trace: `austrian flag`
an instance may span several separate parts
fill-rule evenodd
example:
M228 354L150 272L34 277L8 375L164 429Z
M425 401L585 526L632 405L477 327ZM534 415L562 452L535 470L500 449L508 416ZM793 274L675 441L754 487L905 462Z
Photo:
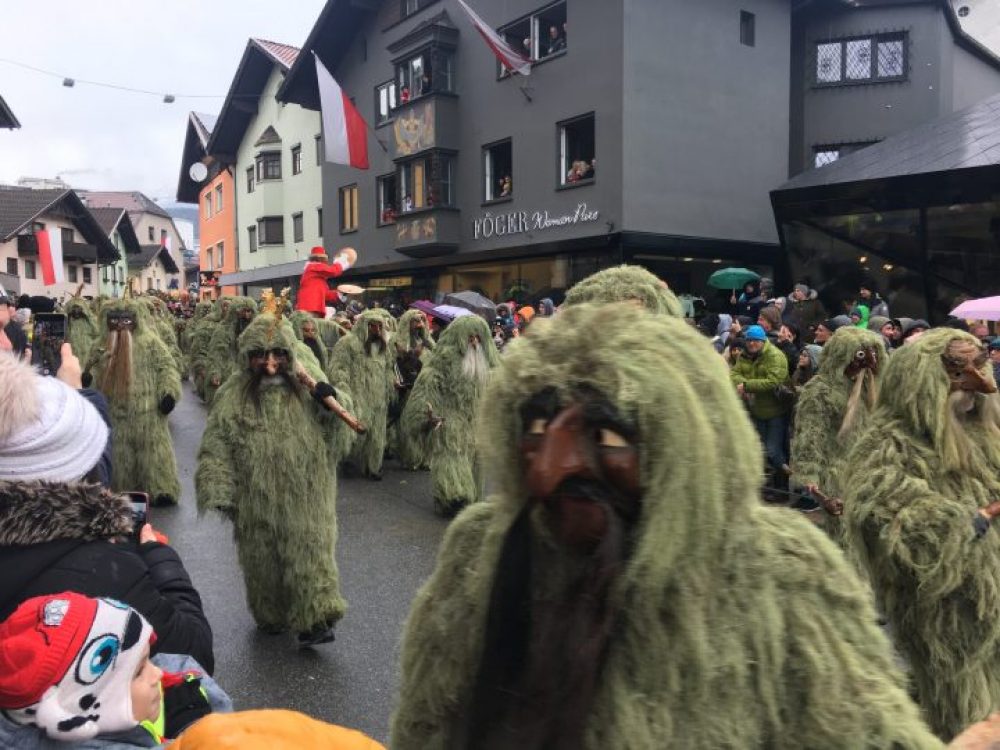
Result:
M62 241L62 236L60 231L49 232L48 230L40 230L35 233L38 249L39 260L41 265L43 282L46 287L65 282Z
M314 53L321 108L321 115L325 148L325 161L347 165L360 169L369 169L367 146L367 127L364 120L337 82Z
M531 71L531 62L507 43L498 33L491 28L462 0L458 0L459 4L469 17L473 25L486 43L503 66L522 75L529 75Z

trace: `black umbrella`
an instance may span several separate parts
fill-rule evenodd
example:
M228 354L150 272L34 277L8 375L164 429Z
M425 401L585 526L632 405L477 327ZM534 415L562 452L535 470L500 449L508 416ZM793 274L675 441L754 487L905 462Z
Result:
M468 290L460 292L447 294L443 300L443 304L457 306L468 310L484 318L488 323L492 324L496 317L496 304L484 296L474 291Z

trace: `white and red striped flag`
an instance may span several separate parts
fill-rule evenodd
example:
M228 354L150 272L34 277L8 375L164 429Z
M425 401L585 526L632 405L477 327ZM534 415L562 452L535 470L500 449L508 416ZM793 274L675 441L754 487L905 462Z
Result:
M356 108L314 52L320 100L326 161L350 166L360 169L369 169L367 142L367 125Z
M456 0L469 16L471 21L476 29L501 63L507 68L523 75L529 75L531 71L531 64L530 60L514 49L489 26L462 0Z
M40 230L35 233L38 249L39 260L42 268L42 278L45 286L51 286L65 281L61 231L50 232L46 230Z

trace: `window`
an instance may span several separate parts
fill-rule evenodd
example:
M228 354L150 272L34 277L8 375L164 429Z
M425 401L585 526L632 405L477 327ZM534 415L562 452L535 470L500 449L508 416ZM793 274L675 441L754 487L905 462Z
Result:
M830 145L814 146L814 167L820 167L833 162L846 155L860 150L879 141L865 141Z
M588 182L594 179L596 169L595 150L595 125L593 113L558 124L559 159L560 178L558 184L563 186Z
M68 273L67 278L69 282L74 283L78 282L78 271L77 266L73 265L67 265L67 269Z
M220 242L217 247L217 263L220 270L224 268L225 261L225 257L224 242Z
M300 212L292 215L293 235L293 242L302 242L304 233L303 228L303 214Z
M356 231L358 228L359 211L358 202L358 185L352 185L339 188L340 222L340 230L342 233Z
M318 236L323 237L323 208L317 208L317 230Z
M260 245L277 244L283 244L283 217L278 216L276 217L266 217L258 220L258 237Z
M255 171L254 167L248 167L246 170L246 185L247 193L253 193L255 186L254 182L255 176Z
M404 60L396 65L396 79L399 89L399 104L403 104L420 96L439 91L452 91L452 57L450 52L440 49L432 48L419 54ZM394 107L391 97L389 111ZM379 113L381 117L381 100ZM388 89L393 95L395 91Z
M148 230L148 235L149 241L154 242L155 240L155 227L149 225Z
M36 279L36 261L28 260L24 260L24 274L26 279L31 280Z
M410 211L437 206L451 206L453 199L453 157L443 154L436 154L402 163L399 168L400 192L402 196L401 212L405 213Z
M254 226L249 226L248 229L248 244L249 252L253 253L257 252L257 228Z
M378 177L376 182L377 194L378 225L383 226L395 223L398 211L397 204L397 180L395 172Z
M390 80L376 87L375 99L376 101L376 125L392 119L393 111L397 106L397 89L395 80Z
M280 152L275 151L271 152L264 152L258 155L256 159L257 172L256 177L258 182L266 180L274 180L281 179L281 156Z
M400 0L401 6L401 11L404 18L415 13L434 2L436 0Z
M483 147L483 160L484 200L489 201L512 197L513 188L512 177L512 146L511 139Z
M323 140L321 135L315 135L315 148L316 162L317 166L321 166L325 157Z
M6 261L6 273L13 276L18 276L18 262L17 258L7 258Z
M740 10L740 40L741 44L751 47L755 47L755 13Z
M840 152L839 148L816 148L814 155L814 167L821 167L840 159Z
M212 195L210 190L204 195L204 218L207 219L211 218L213 214L212 209Z
M207 267L209 271L213 271L215 269L214 262L214 248L209 247L206 252Z
M61 235L62 243L64 247L73 243L74 239L74 233L72 228L61 228Z
M167 232L165 229L161 229L160 232L160 242L161 246L166 246Z
M223 186L220 184L215 187L215 213L217 214L223 211Z
M855 38L820 42L816 44L816 58L815 85L847 84L901 80L906 78L906 33L891 33Z
M292 175L300 174L302 171L302 162L301 145L296 145L291 148Z
M82 272L82 279L84 283L88 284L92 284L92 269L89 267L83 267Z
M566 1L562 0L526 17L500 28L499 33L515 51L520 52L533 61L538 61L564 53L568 49ZM502 68L501 75L509 74L509 70Z
M102 281L106 283L109 281L109 266L104 266L102 270Z

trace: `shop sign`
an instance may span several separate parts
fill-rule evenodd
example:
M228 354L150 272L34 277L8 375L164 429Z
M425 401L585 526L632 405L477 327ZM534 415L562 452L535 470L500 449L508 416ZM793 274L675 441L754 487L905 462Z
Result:
M374 279L369 282L370 287L383 288L400 288L412 286L412 277L390 277L392 278L380 279Z
M488 211L481 217L474 219L474 239L484 239L499 236L518 234L530 231L538 231L564 226L598 221L600 215L598 210L591 210L585 202L579 204L573 212L562 215L552 215L547 210L531 212L525 211L514 211L495 215Z

